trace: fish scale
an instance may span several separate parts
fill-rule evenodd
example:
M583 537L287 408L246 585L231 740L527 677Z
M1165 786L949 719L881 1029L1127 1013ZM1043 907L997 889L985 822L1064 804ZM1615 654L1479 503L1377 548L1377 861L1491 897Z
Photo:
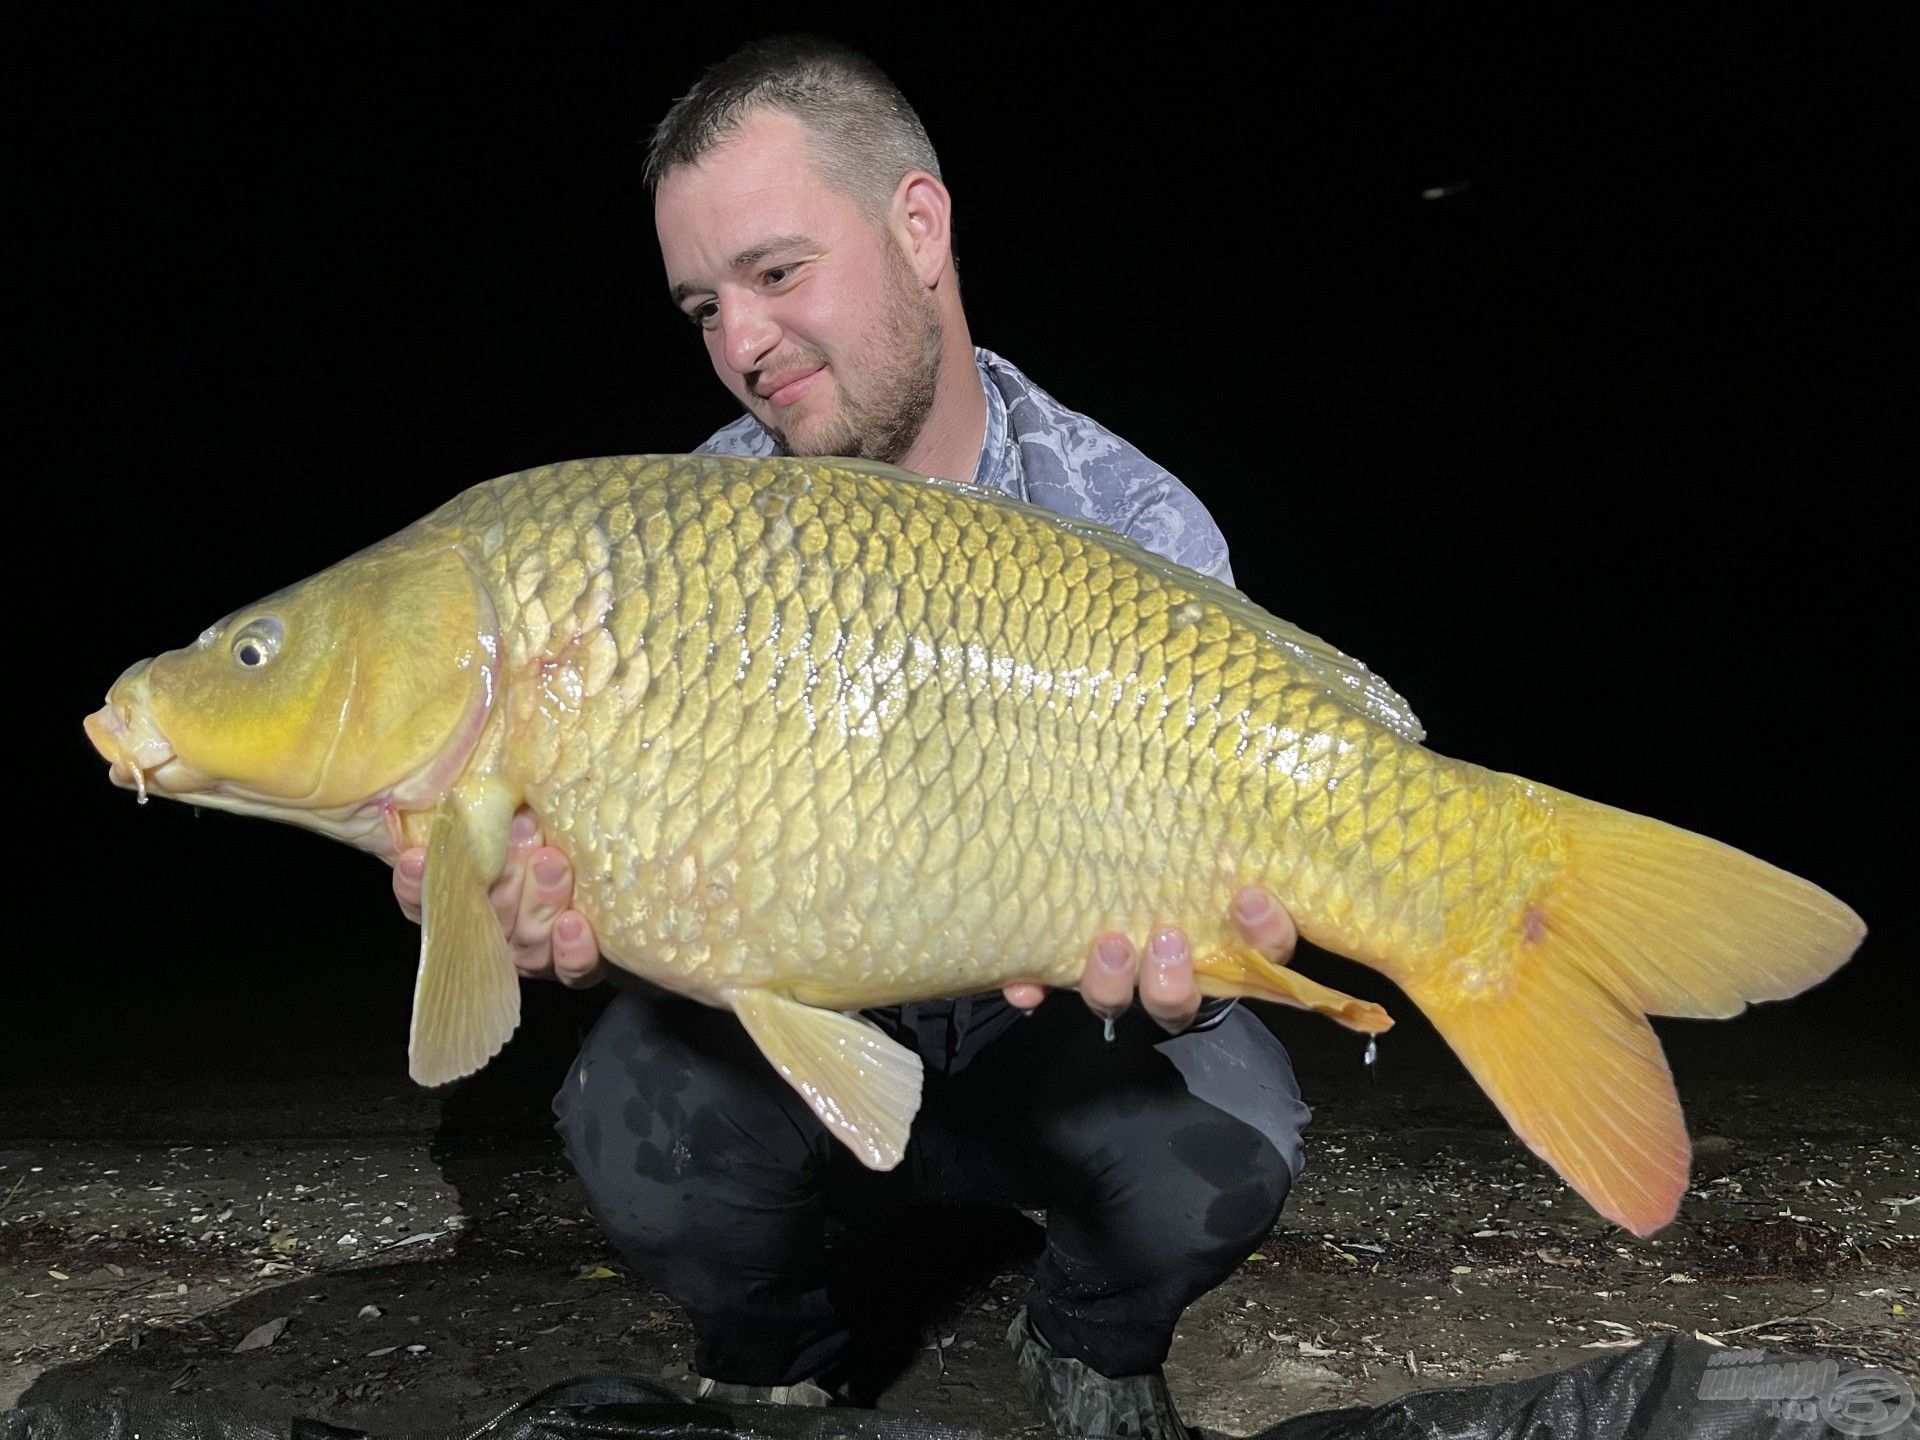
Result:
M457 533L492 530L512 538L492 554L508 660L561 655L578 707L536 706L511 737L511 758L549 832L566 845L602 945L665 983L695 977L707 987L784 982L799 996L881 1003L994 986L1017 974L1071 984L1088 937L1110 927L1137 933L1184 916L1199 947L1228 944L1227 901L1245 878L1285 887L1303 932L1352 949L1355 925L1374 926L1395 950L1439 938L1417 884L1382 884L1408 857L1365 848L1358 805L1319 818L1314 796L1358 794L1371 763L1391 774L1399 738L1329 701L1326 691L1184 591L1095 543L1020 512L996 512L986 527L964 497L917 486L907 506L874 475L814 464L805 473L692 461L612 462L531 472L470 491L427 522ZM587 602L594 585L610 581L611 592L650 599L624 615ZM1195 717L1242 712L1250 721L1208 736ZM620 657L597 677L579 661L603 645ZM637 522L611 539L599 516L629 510ZM644 690L624 684L640 654L648 657ZM1085 595L1086 613L1074 623L1065 596ZM1330 735L1311 755L1300 750L1310 734Z
M1677 1095L1646 1014L1720 1016L1799 992L1837 969L1865 934L1858 917L1819 888L1709 839L1430 751L1406 703L1358 663L1215 581L1158 558L1112 532L971 489L856 461L640 455L548 466L475 486L400 534L209 629L194 645L131 668L86 725L118 784L303 824L392 858L404 844L426 847L423 938L410 1053L415 1078L439 1084L485 1064L518 1023L516 972L488 899L515 808L528 804L574 867L576 900L610 961L734 1014L830 1130L874 1167L898 1163L919 1097L918 1059L846 1010L1035 981L1074 985L1095 934L1185 927L1201 991L1307 1007L1372 1035L1392 1023L1378 1005L1337 992L1247 946L1229 916L1238 887L1256 881L1277 895L1307 939L1384 972L1420 1005L1525 1141L1602 1212L1644 1235L1671 1220L1687 1183L1688 1147Z

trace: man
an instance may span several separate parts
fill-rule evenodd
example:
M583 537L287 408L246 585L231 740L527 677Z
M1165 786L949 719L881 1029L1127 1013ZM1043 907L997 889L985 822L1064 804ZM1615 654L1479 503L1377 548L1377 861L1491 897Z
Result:
M906 1160L885 1176L863 1171L756 1051L731 1015L649 989L625 988L602 1015L556 1102L561 1129L602 1224L639 1270L690 1312L703 1396L826 1404L849 1338L829 1294L823 1239L830 1213L913 1200L1044 1207L1048 1244L1009 1340L1033 1400L1064 1435L1185 1436L1160 1373L1178 1316L1266 1237L1300 1166L1299 1130L1307 1118L1284 1051L1249 1013L1218 1002L1202 1007L1184 934L1169 925L1149 938L1143 964L1128 936L1095 939L1080 990L1107 1030L1064 997L1042 1004L1041 987L872 1012L872 1018L922 1056L926 1090ZM951 200L919 118L891 83L865 58L821 41L779 40L753 45L711 69L657 128L647 166L671 297L700 332L716 373L748 413L700 447L710 454L862 455L1106 523L1170 558L1228 579L1225 544L1201 505L1173 476L970 340L953 264ZM495 900L523 973L591 985L604 974L586 918L571 910L567 864L523 814ZM1235 899L1235 918L1250 944L1283 962L1294 948L1293 926L1269 894L1251 887ZM414 851L396 869L396 892L417 919L420 863Z

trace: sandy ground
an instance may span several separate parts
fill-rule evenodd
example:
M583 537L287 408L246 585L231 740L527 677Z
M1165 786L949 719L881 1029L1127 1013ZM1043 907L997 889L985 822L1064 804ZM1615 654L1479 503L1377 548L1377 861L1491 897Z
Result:
M95 1393L102 1387L162 1387L384 1431L482 1419L519 1395L570 1375L615 1371L686 1385L691 1334L676 1307L633 1274L601 1238L542 1113L550 1057L441 1099L393 1077L36 1085L7 1092L0 1138L0 1406ZM1370 1077L1347 1038L1287 1030L1315 1119L1308 1167L1270 1241L1185 1317L1168 1370L1188 1418L1239 1435L1307 1410L1384 1400L1410 1390L1537 1374L1670 1330L1920 1373L1920 1144L1910 1056L1873 1043L1806 1045L1783 1020L1667 1031L1696 1143L1695 1181L1676 1226L1642 1241L1601 1221L1520 1146L1436 1042L1397 1035ZM1004 1340L1040 1230L1027 1216L916 1215L844 1241L850 1299L865 1317L877 1404L1007 1436L1043 1434L1016 1391Z

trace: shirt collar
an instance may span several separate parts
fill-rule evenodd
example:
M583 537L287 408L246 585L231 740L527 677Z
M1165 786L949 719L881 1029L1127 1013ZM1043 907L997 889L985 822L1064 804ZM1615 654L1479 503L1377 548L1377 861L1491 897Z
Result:
M986 401L987 417L982 447L972 483L1024 501L1027 497L1017 450L1011 440L1007 402L989 369L990 353L976 346L975 354L977 369Z

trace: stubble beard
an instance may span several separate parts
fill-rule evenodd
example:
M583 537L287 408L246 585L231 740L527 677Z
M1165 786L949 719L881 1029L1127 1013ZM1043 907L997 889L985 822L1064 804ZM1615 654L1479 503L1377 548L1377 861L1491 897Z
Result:
M815 432L805 436L798 449L785 430L763 421L781 455L842 456L899 464L918 440L934 403L945 331L935 303L899 252L889 245L885 249L887 273L885 306L875 326L857 342L861 355L875 362L860 386L852 386L839 366L834 375L840 398L839 410ZM809 355L809 362L825 363L825 356Z

